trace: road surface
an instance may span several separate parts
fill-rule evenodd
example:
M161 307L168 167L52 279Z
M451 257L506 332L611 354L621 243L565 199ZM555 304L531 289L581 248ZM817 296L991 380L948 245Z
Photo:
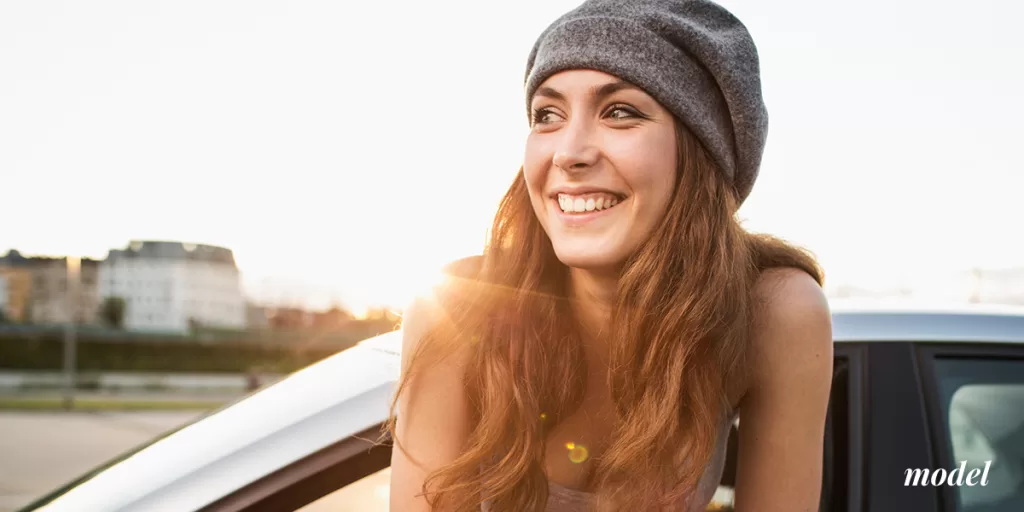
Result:
M10 512L30 503L37 498L85 473L100 464L169 430L176 428L205 413L204 411L128 412L26 412L0 411L0 512Z

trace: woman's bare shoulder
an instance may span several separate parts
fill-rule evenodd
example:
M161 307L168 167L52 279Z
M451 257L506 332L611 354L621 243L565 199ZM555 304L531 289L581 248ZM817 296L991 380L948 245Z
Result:
M750 379L740 407L739 454L735 502L737 510L747 507L759 508L766 503L773 503L771 508L781 510L787 505L806 504L816 491L810 483L820 482L824 426L831 383L833 359L830 311L822 289L812 276L800 270L788 268L765 270L754 293L762 303L749 347L751 367Z
M478 278L482 264L482 256L470 256L453 261L442 268L443 279L428 290L422 290L405 309L402 316L403 346L403 360L408 359L427 333L442 326L442 322L452 321L452 308L458 307L458 301L463 300L472 283ZM447 326L457 331L458 326Z
M755 295L760 304L750 348L755 357L750 358L755 367L751 368L755 382L759 380L772 379L772 375L791 371L795 368L804 365L816 368L830 367L832 349L831 326L831 315L826 296L821 287L812 276L796 268L780 267L766 270L756 284Z
M450 276L461 278L473 278L478 276L482 267L483 259L483 255L474 255L454 260L443 267L443 273Z
M407 385L397 398L396 449L392 451L391 510L426 511L430 508L420 494L428 474L456 460L470 432L470 412L463 381L470 351L461 349L449 334L457 332L458 327L445 323L451 321L449 297L459 288L458 279L471 277L475 261L467 257L448 266L443 271L454 279L446 279L431 290L419 294L403 312L402 327L403 346L402 357L402 373ZM427 339L426 351L416 352Z

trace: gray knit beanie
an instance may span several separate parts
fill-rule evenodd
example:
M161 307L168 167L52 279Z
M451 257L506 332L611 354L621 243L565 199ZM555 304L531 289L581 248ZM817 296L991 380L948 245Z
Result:
M767 133L768 117L762 97L757 50L749 32L737 18L718 4L705 0L588 0L555 21L541 34L529 55L525 83L528 116L532 98L539 85L552 75L568 69L594 69L614 75L643 89L682 121L708 151L734 187L739 203L747 198L757 176Z

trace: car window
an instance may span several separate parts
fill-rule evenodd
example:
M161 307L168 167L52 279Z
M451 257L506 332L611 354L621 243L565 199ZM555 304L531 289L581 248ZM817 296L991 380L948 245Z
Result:
M1024 510L1024 360L940 359L936 361L936 374L939 380L940 398L946 425L946 439L952 455L951 471L963 465L966 473L964 480L952 486L957 497L957 510L964 512L1016 512ZM974 486L966 477L975 469L979 469L973 480Z

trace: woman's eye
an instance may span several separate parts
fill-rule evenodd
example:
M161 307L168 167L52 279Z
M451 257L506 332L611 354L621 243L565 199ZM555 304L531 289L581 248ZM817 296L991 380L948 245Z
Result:
M546 124L554 121L558 118L551 110L544 108L534 110L533 119L533 124Z
M608 113L608 117L615 119L626 119L630 118L639 117L639 115L633 110L627 107L621 106L614 106Z

